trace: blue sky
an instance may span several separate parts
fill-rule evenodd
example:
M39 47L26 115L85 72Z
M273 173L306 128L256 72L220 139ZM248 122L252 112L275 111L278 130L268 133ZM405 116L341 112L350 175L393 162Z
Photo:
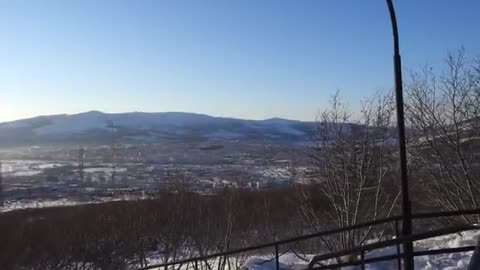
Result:
M313 121L317 112L324 107L332 93L339 89L354 109L360 99L378 90L391 90L393 80L391 31L385 0L150 0L126 1L114 0L26 1L0 0L0 122L39 115L99 110L109 112L142 111L183 111L256 119L280 117ZM405 72L428 63L439 68L448 51L464 46L470 55L480 54L480 37L478 33L480 0L396 0L396 5L401 37L401 48Z

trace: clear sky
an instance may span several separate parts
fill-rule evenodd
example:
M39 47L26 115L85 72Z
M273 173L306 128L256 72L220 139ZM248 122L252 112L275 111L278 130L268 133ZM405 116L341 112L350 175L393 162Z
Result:
M339 89L354 107L361 98L381 89L391 89L393 83L391 30L385 0L133 0L129 1L113 0L42 0L0 0L0 122L44 114L74 113L91 110L110 112L143 111L183 111L256 119L279 117L307 120L313 120L333 92ZM480 54L480 0L395 0L400 29L402 57L405 71L428 63L438 67L449 50L456 50L463 45L469 54Z

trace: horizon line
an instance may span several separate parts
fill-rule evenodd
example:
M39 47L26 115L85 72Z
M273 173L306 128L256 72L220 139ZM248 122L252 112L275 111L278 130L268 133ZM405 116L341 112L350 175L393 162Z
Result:
M113 112L109 112L98 110L92 109L94 110L82 111L75 113L62 113L40 114L32 116L27 116L18 118L11 120L6 120L4 121L0 120L0 124L22 121L30 119L42 117L65 116L71 116L90 113L99 113L107 115L124 114L132 114L136 113L145 114L164 114L173 113L186 114L199 115L211 117L216 118L222 118L239 120L256 121L264 121L277 119L282 120L304 122L316 122L315 118L311 120L299 119L295 119L283 117L279 117L259 118L245 118L234 116L215 115L204 113L199 112L177 111L136 111Z

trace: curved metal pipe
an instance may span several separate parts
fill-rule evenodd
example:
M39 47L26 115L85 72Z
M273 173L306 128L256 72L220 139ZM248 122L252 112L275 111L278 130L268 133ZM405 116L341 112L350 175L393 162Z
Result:
M399 41L398 28L395 11L392 0L386 0L390 16L394 43L394 61L395 83L396 102L399 148L400 159L401 179L402 203L402 213L403 217L402 232L402 236L406 238L410 237L412 235L411 204L409 197L408 177L406 151L404 111L403 93L401 64L401 59L399 45ZM414 268L413 246L412 242L405 242L403 246L405 255L404 259L403 268L406 270L413 270Z

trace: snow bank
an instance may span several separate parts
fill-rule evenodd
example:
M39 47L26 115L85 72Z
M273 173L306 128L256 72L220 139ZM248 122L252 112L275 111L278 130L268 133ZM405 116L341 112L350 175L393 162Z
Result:
M415 259L415 269L422 270L459 270L467 268L472 252L460 252L457 253L433 255L417 257ZM433 250L443 248L452 248L475 245L477 239L480 235L480 231L469 231L461 233L447 235L419 241L414 244L415 250ZM275 260L259 256L254 256L245 263L245 269L262 270L276 270ZM307 269L307 263L292 253L286 253L280 257L280 269ZM397 260L380 262L365 266L369 270L384 270L397 269ZM387 248L372 251L366 254L366 258L371 258L396 254L396 247L389 247ZM344 269L356 269L353 267L345 267ZM306 258L312 258L314 255L307 255Z

